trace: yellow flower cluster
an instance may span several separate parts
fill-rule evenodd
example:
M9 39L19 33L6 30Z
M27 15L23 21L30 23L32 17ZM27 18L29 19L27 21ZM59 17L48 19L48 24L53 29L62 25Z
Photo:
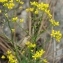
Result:
M16 5L11 1L8 2L3 5L3 6L7 7L9 9L14 9L12 8Z
M0 2L4 3L3 7L4 6L7 7L9 9L13 9L15 5L14 0L8 0L10 1L6 0L0 0ZM25 3L20 0L15 0L15 2L17 2L21 4L23 4Z
M12 9L15 5L15 4L11 2L12 3L7 3L3 5L7 7L9 8L7 9Z
M62 36L63 35L59 32L61 31L58 31L52 30L51 36L56 39L56 41L60 42L60 40Z
M1 3L7 2L9 0L0 0Z
M9 59L9 63L17 63L17 60L10 50L8 50L7 53L7 58Z
M18 17L13 17L12 20L13 22L17 22L15 21L18 20Z
M36 59L41 58L41 57L44 53L45 52L42 48L40 51L36 51L36 53L31 57L36 60Z
M59 22L57 22L53 19L50 19L51 24L54 26L59 26Z
M36 44L34 44L29 41L27 43L26 41L26 45L28 48L32 48L36 47Z
M54 26L59 26L59 22L57 22L53 19L52 18L52 14L50 12L49 8L49 4L46 4L42 2L40 3L33 1L35 2L30 2L30 3L33 8L30 8L26 9L26 11L30 11L36 13L34 14L38 14L40 10L41 11L44 11L47 15L49 18L50 23ZM35 8L35 9L34 10L34 8Z
M34 8L27 8L26 11L29 12L33 12Z
M24 2L20 0L17 0L15 1L21 3L19 4L24 4Z
M30 2L32 6L36 6L36 8L35 15L37 12L37 15L39 10L44 11L48 9L49 5L50 4L44 4L43 2L39 3L34 1L35 2Z
M38 2L33 1L35 2L30 2L31 5L36 6L38 5Z
M44 10L49 8L49 4L45 4L42 2L40 3L38 3L37 7L38 9L43 11Z
M52 16L49 9L46 9L45 12L51 20Z

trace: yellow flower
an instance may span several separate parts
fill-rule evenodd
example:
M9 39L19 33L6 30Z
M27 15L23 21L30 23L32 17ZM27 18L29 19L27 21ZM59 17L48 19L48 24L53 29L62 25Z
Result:
M8 19L8 14L6 13L5 14L5 15Z
M34 44L29 41L27 42L26 43L26 44L28 48L32 48L36 47L36 44Z
M11 29L12 32L15 32L15 29Z
M30 41L26 42L26 45L29 45L30 43Z
M37 10L36 9L35 14L38 14L40 12Z
M59 26L59 22L57 22L53 19L50 19L51 24L54 26Z
M15 17L11 19L13 20L11 21L16 22L17 19L18 21L18 17Z
M40 51L36 51L36 53L31 57L36 60L36 59L41 58L41 57L44 53L45 52L42 48Z
M1 3L7 2L9 0L0 0Z
M58 31L52 30L51 36L56 39L56 41L60 42L60 40L62 36L63 35L59 32L61 31Z
M9 59L9 63L17 63L17 60L10 50L8 50L7 53L7 58Z
M4 59L5 59L5 56L3 54L1 58Z
M34 9L35 8L30 8L28 9L32 12Z
M30 51L33 52L33 50Z
M21 1L18 3L23 4L25 3Z
M55 30L52 30L51 36L55 37Z
M27 8L26 11L29 12L33 12L34 8Z
M30 2L31 5L36 6L38 5L38 2L33 1L35 2Z
M44 11L42 10L46 11L44 10L49 8L49 4L45 4L42 2L40 3L38 3L37 7L38 9Z
M45 8L49 8L49 4L43 4L44 9Z
M34 6L35 8L35 5L37 10L38 9L39 11L43 11L49 16L47 17L52 18L52 16L49 9L49 4L46 4L42 2L40 3L33 1L35 2L30 2L32 6ZM35 13L36 14L38 14L38 11L36 10ZM28 11L30 11L29 8Z
M24 4L24 2L20 0L17 0L15 1L21 3L19 4Z
M11 51L9 50L5 53L10 54L11 54Z
M14 9L12 8L16 5L12 2L8 2L10 3L6 3L2 6L5 6L9 9Z
M23 21L24 23L24 19L20 19L21 24Z
M52 18L52 13L51 15L50 10L46 9L45 10L46 15L47 14L49 18Z
M11 2L13 2L13 0L8 1Z

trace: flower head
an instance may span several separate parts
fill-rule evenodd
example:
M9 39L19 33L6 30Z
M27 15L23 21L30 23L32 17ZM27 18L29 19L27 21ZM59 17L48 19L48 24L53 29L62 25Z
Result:
M34 44L29 41L27 42L26 43L27 47L29 48L33 48L37 45L35 44Z
M5 56L3 54L1 58L4 59L5 59Z
M7 58L9 59L9 63L17 63L17 60L10 50L8 50L7 53Z
M60 42L60 40L62 36L63 35L59 32L61 31L58 31L52 30L51 36L56 39L56 41Z
M42 48L40 51L36 51L36 53L31 57L36 60L37 58L41 58L41 57L44 53L45 52Z
M14 9L12 8L16 5L12 2L8 2L10 3L5 3L3 6L7 7L9 9Z
M1 3L7 2L9 0L0 0Z
M59 26L59 22L57 22L53 19L50 19L51 24L54 26Z
M15 21L18 20L18 17L13 17L12 20L13 22L17 22Z

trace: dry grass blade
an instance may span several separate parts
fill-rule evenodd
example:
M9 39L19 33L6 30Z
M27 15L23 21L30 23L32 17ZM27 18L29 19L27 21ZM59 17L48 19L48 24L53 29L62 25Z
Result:
M12 44L8 42L8 39L0 35L0 49L4 50L2 51L5 52L9 49L11 49L10 45Z
M31 13L29 12L28 16L29 14L29 34L31 37Z

